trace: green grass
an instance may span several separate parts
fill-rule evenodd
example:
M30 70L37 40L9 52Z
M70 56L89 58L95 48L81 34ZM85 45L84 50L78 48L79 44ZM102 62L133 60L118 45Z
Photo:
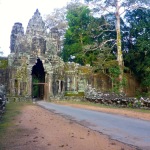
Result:
M77 92L79 93L71 92L67 92L66 91L65 96L84 96L84 92Z
M150 110L143 109L133 108L124 108L111 105L106 105L98 103L95 103L87 101L79 101L67 100L63 100L58 102L63 103L77 104L91 106L102 108L117 109L127 110L136 112L149 113L150 113Z
M0 121L0 140L1 138L5 133L9 127L13 126L14 124L13 122L14 118L18 116L21 112L21 110L24 106L28 105L32 105L31 101L29 102L9 102L6 106L6 111L3 115Z

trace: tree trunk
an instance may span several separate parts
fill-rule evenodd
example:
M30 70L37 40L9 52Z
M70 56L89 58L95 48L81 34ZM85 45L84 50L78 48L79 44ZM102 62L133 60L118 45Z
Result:
M116 26L117 40L117 59L120 71L119 80L120 83L119 92L123 92L123 88L121 82L122 84L123 76L123 60L122 53L121 38L120 23L120 16L119 11L120 9L119 0L117 0L116 3Z

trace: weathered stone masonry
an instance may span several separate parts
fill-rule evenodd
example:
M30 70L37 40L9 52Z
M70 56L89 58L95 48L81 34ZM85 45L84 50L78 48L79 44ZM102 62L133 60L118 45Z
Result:
M59 57L60 49L60 43L58 29L54 28L48 33L44 22L38 10L36 11L30 20L29 20L27 28L25 34L22 24L18 22L13 25L10 40L10 54L8 57L8 63L9 67L8 68L9 72L8 74L9 78L7 86L8 95L15 97L27 97L31 98L35 97L39 99L43 99L47 100L51 98L60 98L68 94L79 94L83 93L88 84L92 85L92 86L99 90L104 91L111 89L111 83L110 79L106 76L102 75L93 75L91 66L81 66L78 64L72 62L64 63L62 59Z
M85 87L88 82L88 77L84 74L88 73L83 73L78 64L72 63L65 64L62 60L58 55L60 51L59 39L58 32L56 28L51 30L51 32L47 32L45 25L40 14L38 10L37 10L29 21L25 34L21 23L15 23L12 29L10 45L11 53L8 57L9 66L10 70L9 79L9 84L8 91L11 96L26 96L33 97L35 96L41 99L48 99L51 97L60 97L64 95L66 91L75 93L79 92L83 92ZM38 94L34 95L34 94L38 88ZM43 67L43 73L41 72ZM86 66L83 68L87 68Z

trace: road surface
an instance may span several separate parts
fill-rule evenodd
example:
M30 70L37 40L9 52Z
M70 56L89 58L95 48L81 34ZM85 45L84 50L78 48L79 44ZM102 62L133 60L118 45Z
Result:
M53 112L61 115L76 122L89 128L110 136L111 139L114 139L140 148L143 150L150 150L150 121L143 121L143 120L126 117L119 115L110 114L106 113L89 110L80 108L76 108L69 106L60 105L47 102L43 101L38 101L37 104Z

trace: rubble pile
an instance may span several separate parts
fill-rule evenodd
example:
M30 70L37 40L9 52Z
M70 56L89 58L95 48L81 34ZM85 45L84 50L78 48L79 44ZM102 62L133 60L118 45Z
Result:
M111 105L121 107L128 107L139 108L150 109L150 99L146 97L142 97L139 99L138 99L134 97L128 97L123 93L118 94L111 92L113 93L105 93L98 91L95 90L97 89L90 87L92 86L88 85L85 91L85 99L91 102L98 103L106 105Z
M6 96L5 86L1 84L0 87L0 118L1 118L3 113L5 112L6 102L7 99Z

